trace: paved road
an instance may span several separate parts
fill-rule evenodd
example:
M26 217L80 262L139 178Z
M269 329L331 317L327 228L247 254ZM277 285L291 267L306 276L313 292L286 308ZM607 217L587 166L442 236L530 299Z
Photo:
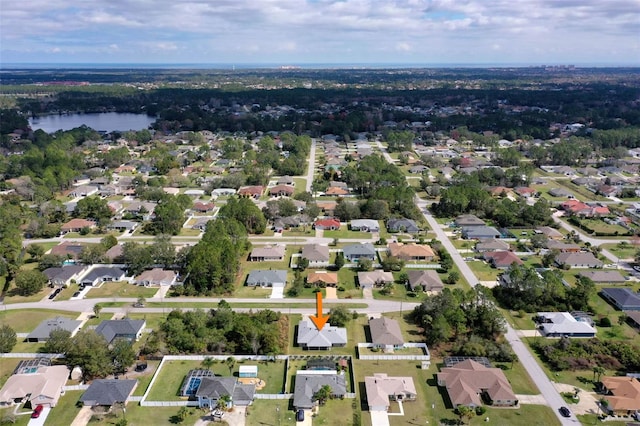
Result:
M310 154L307 173L306 178L306 191L312 194L312 186L315 169L316 145L316 140L317 139L313 138L311 143Z
M599 246L602 244L616 244L623 240L621 239L609 239L593 238L585 234L580 230L571 226L554 214L553 219L557 224L566 230L570 232L574 231L583 242L587 242L593 246ZM603 255L614 263L618 263L620 259L614 255L608 250L602 248L601 253Z

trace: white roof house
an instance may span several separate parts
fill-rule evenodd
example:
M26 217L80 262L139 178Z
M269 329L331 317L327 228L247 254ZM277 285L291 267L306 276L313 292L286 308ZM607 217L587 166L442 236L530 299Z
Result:
M576 318L568 312L538 312L538 316L542 319L542 323L538 324L538 328L543 335L547 337L561 337L565 336L570 337L595 337L597 330L587 322L580 318Z

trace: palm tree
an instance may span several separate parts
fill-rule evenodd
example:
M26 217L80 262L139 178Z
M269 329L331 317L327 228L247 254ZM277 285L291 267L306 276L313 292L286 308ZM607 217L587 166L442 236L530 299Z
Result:
M228 406L229 404L232 400L230 395L226 394L220 397L217 401L216 409L221 410L225 410Z
M599 366L594 366L592 370L593 370L594 374L594 382L600 382L601 376L605 373L605 369L603 367Z
M228 357L225 362L225 363L229 369L229 374L232 375L236 362L235 358L231 357Z
M212 358L210 357L206 357L202 360L201 365L207 369L211 369L210 368L215 362L216 361Z

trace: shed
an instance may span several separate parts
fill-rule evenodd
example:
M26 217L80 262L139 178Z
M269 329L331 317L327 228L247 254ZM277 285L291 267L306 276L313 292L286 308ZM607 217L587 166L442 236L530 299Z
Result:
M242 378L257 378L258 376L258 366L254 365L249 365L245 366L243 365L239 367L239 377Z

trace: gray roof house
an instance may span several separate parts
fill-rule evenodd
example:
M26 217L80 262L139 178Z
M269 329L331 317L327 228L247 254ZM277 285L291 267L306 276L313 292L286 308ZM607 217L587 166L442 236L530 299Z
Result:
M464 239L484 239L499 238L501 235L499 231L495 228L490 226L481 225L479 226L463 226L461 234Z
M579 273L579 275L589 278L596 284L621 284L625 283L625 278L616 270L599 270L595 271L584 271Z
M571 192L563 188L553 188L548 191L550 196L557 197L573 198L575 196Z
M351 261L357 261L362 258L366 258L371 260L375 260L376 256L376 251L372 243L359 243L358 244L348 245L343 248L343 253L346 260Z
M411 270L407 272L409 280L409 286L414 292L419 287L421 287L422 291L439 292L445 287L439 276L435 270Z
M350 226L352 231L375 232L379 232L380 228L379 224L377 220L369 219L356 219L351 221Z
M121 281L125 279L125 271L119 267L107 266L98 266L90 270L86 275L82 277L81 284L86 285L95 286L103 282L114 281Z
M401 348L404 346L404 340L397 320L384 317L380 318L371 318L369 321L369 325L372 342L377 348L381 348L387 350L391 350Z
M301 258L306 258L309 262L309 267L313 268L316 267L324 267L329 266L330 254L328 246L317 244L308 244L303 247L301 254Z
M71 282L71 280L78 280L78 279L86 269L86 266L82 265L66 265L61 267L54 267L45 269L43 272L48 278L50 283L54 286L60 286L64 287L68 286Z
M455 226L461 227L486 226L485 222L481 219L474 215L468 214L458 216L455 220Z
M397 218L395 219L389 219L387 222L387 231L392 232L417 233L421 230L420 229L414 220L410 219L402 218Z
M484 252L501 251L509 251L510 247L509 243L499 240L491 238L493 239L481 240L477 243L475 247L475 251L480 253Z
M198 399L199 408L207 408L211 410L216 408L218 400L226 395L230 396L231 400L228 404L229 409L233 406L248 406L253 402L255 391L255 384L246 384L240 383L235 377L203 377L197 390L195 395Z
M297 342L300 347L311 350L327 350L333 347L344 347L347 342L347 335L346 328L333 326L328 323L320 330L307 318L300 321L298 325L297 336Z
M86 406L112 406L119 403L126 403L134 391L137 385L137 380L101 379L94 380L88 388L80 398L80 401Z
M139 320L123 319L121 320L104 320L96 327L96 332L104 337L106 341L110 344L117 339L125 339L131 342L136 341L140 338L146 325L146 320Z
M295 409L311 409L318 404L318 401L314 401L313 396L319 389L326 385L330 386L332 396L342 398L346 393L346 382L344 373L340 375L334 374L319 374L305 370L296 372L293 405Z
M359 285L362 288L371 288L389 283L394 283L394 278L392 272L387 272L380 270L375 270L373 271L366 271L358 272L357 276Z
M252 250L249 256L249 261L283 261L286 252L285 245L266 245L261 247L257 247Z
M41 322L32 332L28 334L26 340L29 342L46 342L49 338L51 331L58 329L69 331L72 336L79 330L82 324L82 321L61 317L57 317L55 318L46 320Z
M287 280L287 270L252 270L248 275L246 282L247 286L251 286L270 287L285 287Z
M556 257L555 261L559 266L568 265L575 268L597 268L603 266L603 262L597 259L592 253L588 252L562 252Z
M640 294L634 292L629 288L606 288L602 289L601 294L602 296L617 308L623 311L640 311Z

